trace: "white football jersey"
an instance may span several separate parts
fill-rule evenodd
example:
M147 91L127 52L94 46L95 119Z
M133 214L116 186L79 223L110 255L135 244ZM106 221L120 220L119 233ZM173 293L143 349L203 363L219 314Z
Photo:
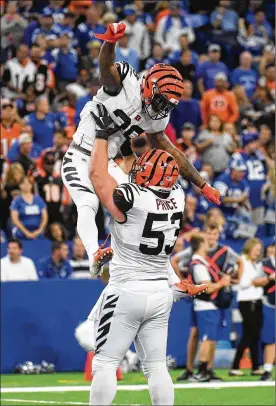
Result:
M127 62L120 62L116 64L121 80L122 86L116 94L112 94L108 92L102 86L98 91L92 102L88 102L84 107L80 115L80 122L76 132L73 137L74 141L83 148L91 150L95 139L95 129L96 125L91 113L92 110L98 117L99 113L99 106L103 105L114 122L121 129L108 138L108 146L109 158L114 158L123 143L127 137L134 138L143 133L153 134L165 130L169 121L169 116L159 120L152 120L142 106L141 93L141 80L133 68Z
M164 198L160 197L152 191L132 183L119 185L114 192L114 200L119 208L126 213L127 219L125 223L119 223L112 219L110 223L111 239L111 245L114 251L114 255L109 265L110 278L109 282L119 282L133 280L149 280L168 279L169 258L172 251L178 235L184 210L185 200L184 192L180 185L175 184L168 197Z

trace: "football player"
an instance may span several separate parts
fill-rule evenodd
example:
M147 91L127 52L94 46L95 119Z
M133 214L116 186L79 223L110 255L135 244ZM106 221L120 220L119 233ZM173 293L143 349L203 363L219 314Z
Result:
M72 143L63 160L62 177L78 210L78 221L77 225L78 233L85 245L92 268L92 274L98 275L103 264L113 256L111 248L98 249L98 233L95 220L99 202L88 176L89 166L89 158L95 139L95 132L96 118L99 114L108 113L114 123L113 128L109 128L110 136L108 140L109 171L120 184L125 175L112 161L127 137L134 138L146 133L155 147L163 149L172 154L176 160L185 178L200 187L203 194L214 203L219 204L219 192L206 183L188 160L169 140L163 132L168 124L171 110L178 104L183 92L183 79L177 70L169 65L163 64L158 64L144 73L143 78L139 77L131 66L127 62L114 63L116 42L125 34L126 25L122 22L108 25L106 34L94 34L98 38L105 41L102 46L99 57L100 82L102 86L97 93L92 102L87 102L80 115L81 119Z
M109 283L102 297L102 301L95 319L96 335L96 348L93 363L93 379L90 396L90 405L110 405L115 397L117 384L116 371L133 340L145 375L148 381L152 403L158 405L172 405L174 400L173 384L166 366L166 349L168 321L173 299L172 293L168 286L168 274L169 258L177 238L184 209L184 193L181 187L175 183L179 174L179 168L173 157L165 151L153 149L145 153L133 164L131 172L132 182L119 185L108 172L108 150L107 133L101 130L96 132L96 138L91 158L90 176L96 193L112 216L110 226L114 255L110 263L109 271L110 275ZM206 291L207 285L194 285L194 295Z

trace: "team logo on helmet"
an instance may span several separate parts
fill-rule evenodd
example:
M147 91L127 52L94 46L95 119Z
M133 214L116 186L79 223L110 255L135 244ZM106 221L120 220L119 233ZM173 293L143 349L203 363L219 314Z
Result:
M171 190L178 177L179 173L179 168L176 162L172 156L167 152L162 150L156 149L151 149L143 154L139 159L134 162L131 169L130 174L131 181L143 187L147 187L160 192L166 192Z

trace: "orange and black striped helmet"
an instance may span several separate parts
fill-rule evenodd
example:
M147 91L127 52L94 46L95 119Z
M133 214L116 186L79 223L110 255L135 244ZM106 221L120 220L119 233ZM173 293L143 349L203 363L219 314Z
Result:
M163 150L157 149L151 149L143 154L140 158L133 163L131 171L130 170L131 181L143 187L147 187L160 192L165 192L171 190L178 177L179 173L179 168L176 162L172 156L167 152Z
M184 83L182 76L175 68L167 64L160 63L155 65L145 73L142 82L142 100L151 119L158 120L167 116L170 112L178 103L183 93Z

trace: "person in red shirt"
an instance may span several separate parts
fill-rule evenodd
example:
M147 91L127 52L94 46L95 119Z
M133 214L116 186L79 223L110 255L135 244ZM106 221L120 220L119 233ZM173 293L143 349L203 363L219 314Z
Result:
M205 92L203 96L202 103L202 112L204 125L206 126L209 118L212 115L216 115L220 118L223 123L229 122L232 123L236 122L239 116L239 110L236 98L233 92L226 89L228 85L227 76L222 72L215 75L215 89L211 89Z

